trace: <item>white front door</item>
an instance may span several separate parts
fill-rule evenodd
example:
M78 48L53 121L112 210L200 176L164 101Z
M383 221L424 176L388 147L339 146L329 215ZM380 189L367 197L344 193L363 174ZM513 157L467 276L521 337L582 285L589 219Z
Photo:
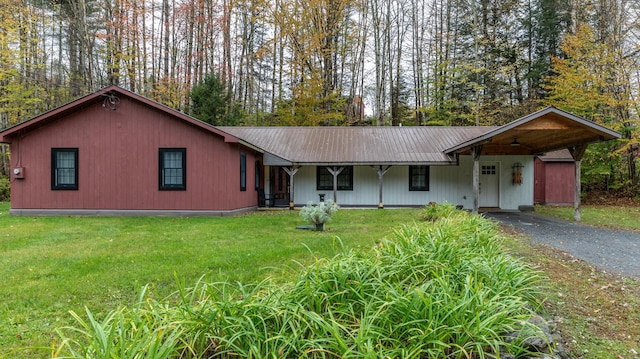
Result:
M499 162L480 162L480 188L479 207L490 207L499 208Z

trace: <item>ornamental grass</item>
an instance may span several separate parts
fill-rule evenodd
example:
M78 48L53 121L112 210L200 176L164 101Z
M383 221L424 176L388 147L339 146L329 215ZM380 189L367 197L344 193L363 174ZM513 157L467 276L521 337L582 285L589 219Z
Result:
M527 354L520 343L538 330L527 322L539 306L541 277L538 272L501 251L499 233L495 224L479 216L456 210L448 205L432 205L425 208L430 220L399 227L391 237L383 240L370 251L347 250L331 259L319 259L312 265L299 268L293 282L275 284L268 281L250 285L235 283L197 283L161 300L154 300L142 292L138 303L131 307L120 307L97 321L89 309L83 315L75 314L76 326L59 329L61 343L54 356L65 358L382 358L497 358L507 352L517 357Z

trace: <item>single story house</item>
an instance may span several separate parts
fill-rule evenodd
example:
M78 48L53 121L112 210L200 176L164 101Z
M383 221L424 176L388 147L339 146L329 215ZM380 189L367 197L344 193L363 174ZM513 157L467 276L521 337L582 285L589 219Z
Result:
M335 199L342 206L384 207L391 206L421 206L431 202L448 202L476 211L480 209L519 210L534 205L534 156L556 150L569 149L579 174L579 163L588 143L619 138L619 133L553 107L546 108L503 126L485 127L215 127L116 86L111 86L0 132L0 141L11 145L11 213L28 215L45 214L127 214L222 215L252 210L262 205L300 206L323 197Z

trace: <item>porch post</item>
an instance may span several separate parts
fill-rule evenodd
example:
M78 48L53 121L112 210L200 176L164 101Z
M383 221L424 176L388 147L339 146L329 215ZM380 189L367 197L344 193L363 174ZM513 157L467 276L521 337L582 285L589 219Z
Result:
M379 210L384 208L383 199L383 177L386 173L392 166L390 165L383 167L381 164L376 170L375 166L371 166L371 168L375 170L377 172L379 179L379 202L378 206Z
M333 175L333 184L334 200L333 198L334 203L337 203L337 178L344 168L345 167L327 167L328 171Z
M293 167L283 167L284 171L288 174L290 178L289 193L290 200L289 205L289 209L292 210L294 209L294 175L298 172L299 168L299 167L295 166Z
M471 155L473 159L473 208L472 213L476 214L478 213L479 205L480 183L479 184L480 169L479 160L482 149L482 144L471 148Z
M581 160L586 150L587 146L586 144L582 144L575 146L568 148L574 160L575 166L575 176L574 199L574 217L575 221L581 221Z

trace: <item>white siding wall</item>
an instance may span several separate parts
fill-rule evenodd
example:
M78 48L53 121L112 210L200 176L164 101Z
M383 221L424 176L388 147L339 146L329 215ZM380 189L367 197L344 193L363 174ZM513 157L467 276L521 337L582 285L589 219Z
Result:
M517 210L519 206L523 205L532 206L534 193L534 163L533 156L480 156L480 162L498 162L500 170L499 187L499 207L503 210ZM520 163L525 166L521 169L522 173L522 184L518 185L512 184L513 164ZM463 167L463 161L469 164L466 167L470 168L470 177L473 164L473 162L470 156L463 156L460 161L460 166ZM465 204L465 208L471 208L473 204L472 188L468 197L470 200L468 205ZM468 184L472 187L472 180L469 177Z
M470 156L461 156L459 166L430 166L430 191L409 191L408 174L408 166L392 166L384 176L383 193L383 202L385 206L423 206L430 202L442 203L446 202L463 206L469 210L473 205L473 195L472 174L473 162ZM499 197L500 208L504 210L517 210L520 205L533 205L533 170L534 164L532 156L482 156L480 162L498 162L500 171L499 182ZM355 206L378 206L378 173L369 166L354 166L353 191L337 191L337 203L342 205ZM324 193L327 199L333 199L333 190L316 190L316 168L312 166L302 166L294 177L294 197L296 205L304 205L309 201L318 202L320 193ZM519 185L512 185L512 165L518 162L523 164L522 173L523 183ZM268 183L264 183L268 192Z

